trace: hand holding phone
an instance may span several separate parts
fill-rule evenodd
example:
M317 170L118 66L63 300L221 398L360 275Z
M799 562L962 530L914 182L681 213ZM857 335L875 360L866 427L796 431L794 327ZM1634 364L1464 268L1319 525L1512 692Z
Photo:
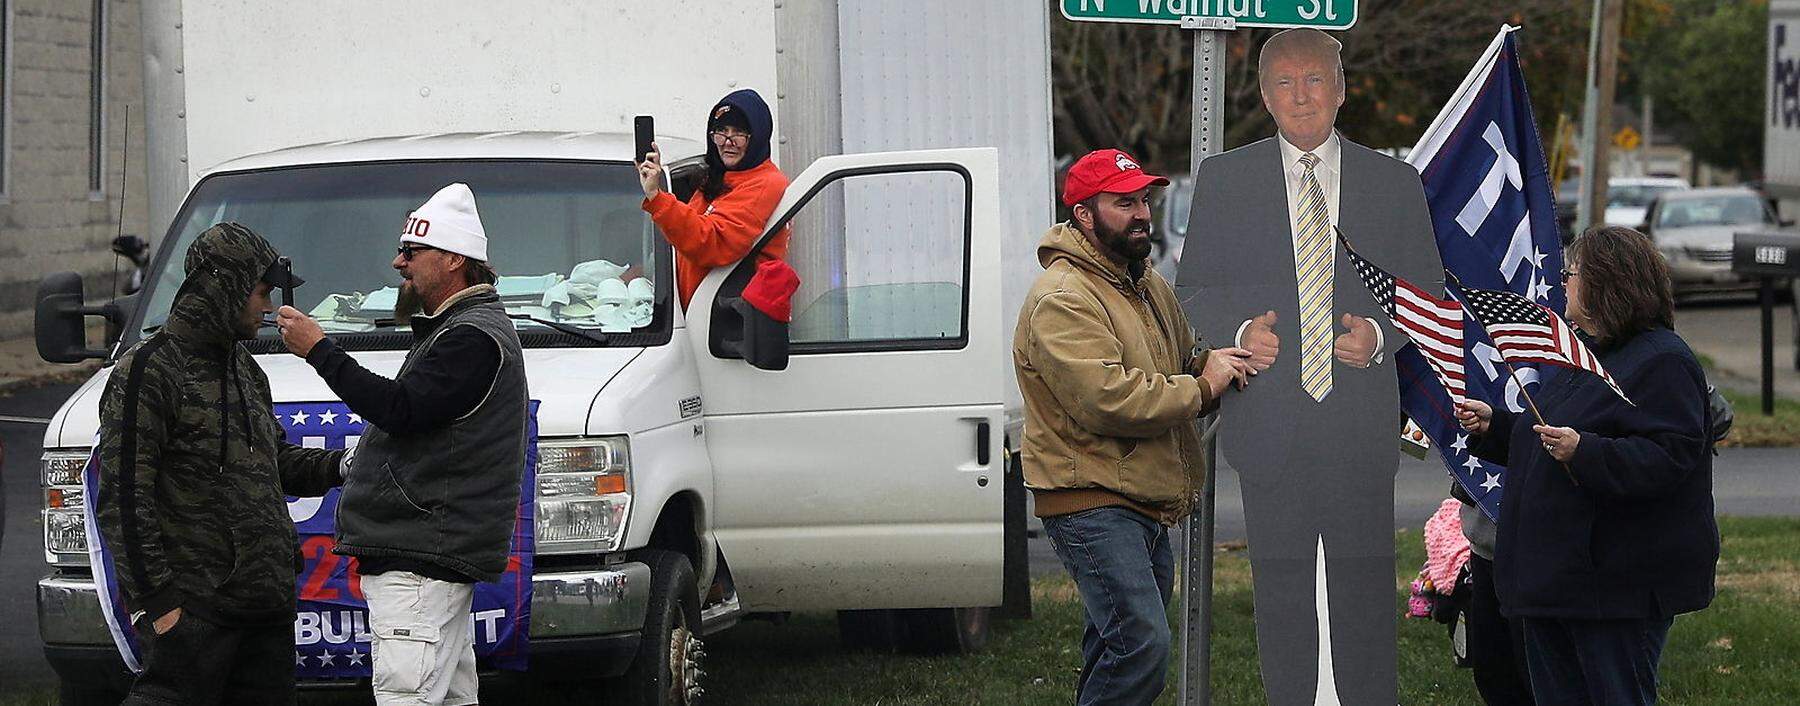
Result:
M649 115L639 115L634 118L635 156L634 163L639 164L644 163L648 155L654 149L654 118Z
M662 165L654 141L654 128L653 117L641 114L634 119L634 128L636 155L636 164L642 188L646 199L655 198L663 189Z
M280 306L297 306L295 302L292 283L293 279L291 258L284 256L279 256L277 263L284 274Z

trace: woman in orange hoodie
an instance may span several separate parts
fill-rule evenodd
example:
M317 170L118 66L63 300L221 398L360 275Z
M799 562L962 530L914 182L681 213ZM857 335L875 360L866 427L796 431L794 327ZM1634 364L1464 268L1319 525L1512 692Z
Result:
M708 127L707 176L685 205L663 189L662 166L655 145L638 169L646 198L642 205L677 252L677 286L684 311L702 279L713 268L732 264L743 258L761 234L790 181L769 158L773 119L765 101L753 90L742 89L725 96L710 112ZM790 234L785 227L758 254L759 261L783 259Z

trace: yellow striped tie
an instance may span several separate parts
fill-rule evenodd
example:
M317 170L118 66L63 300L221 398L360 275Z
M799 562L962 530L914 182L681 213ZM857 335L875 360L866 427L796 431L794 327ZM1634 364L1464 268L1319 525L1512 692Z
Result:
M1329 235L1330 225L1325 196L1313 170L1321 159L1309 151L1300 160L1305 169L1300 181L1300 206L1297 227L1296 265L1301 339L1301 386L1316 401L1321 401L1332 391L1331 348L1331 321L1334 247Z

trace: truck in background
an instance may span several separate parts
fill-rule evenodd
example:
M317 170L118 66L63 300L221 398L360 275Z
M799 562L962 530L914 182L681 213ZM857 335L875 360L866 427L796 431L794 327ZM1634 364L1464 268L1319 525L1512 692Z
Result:
M1778 202L1779 217L1785 224L1800 216L1800 0L1769 0L1769 40L1767 80L1763 193ZM1794 368L1800 371L1800 277L1790 281L1795 343Z
M40 289L38 343L47 360L110 359L162 323L181 279L180 254L205 226L236 219L269 237L310 281L297 297L369 369L394 375L411 334L382 317L395 232L406 211L447 182L468 181L479 199L510 311L552 322L518 321L540 430L531 634L532 678L608 678L607 703L686 704L704 692L702 638L755 614L837 610L846 642L885 649L959 652L980 646L993 607L1025 600L1024 501L1011 452L1022 420L1008 356L1012 317L1036 270L1035 245L1053 210L1047 5L1031 2L721 0L618 6L583 3L367 3L251 4L218 0L144 2L151 224L162 231L141 293L91 308L81 301L79 277L53 274ZM766 342L747 335L735 304L752 268L743 264L714 271L685 312L674 300L672 251L640 209L628 122L635 113L656 115L672 191L685 198L701 175L705 112L721 95L740 87L758 88L776 111L775 159L795 179L763 236L792 226L789 259L803 277L781 371L749 365ZM43 465L46 576L38 585L40 636L63 685L63 704L104 703L120 694L126 677L98 607L78 491L109 369L102 369L64 404L45 432ZM268 337L249 342L280 403L334 400L308 367ZM572 299L555 285L630 280L627 297ZM78 324L105 315L119 336L91 349Z

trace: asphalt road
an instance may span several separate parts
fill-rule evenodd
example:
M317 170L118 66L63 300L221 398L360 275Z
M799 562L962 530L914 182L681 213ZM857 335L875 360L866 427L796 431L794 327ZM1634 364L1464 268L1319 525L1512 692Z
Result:
M0 439L5 446L4 466L0 466L0 490L4 490L5 532L0 541L0 690L35 689L54 686L55 676L43 658L38 644L34 585L46 571L42 561L40 506L41 498L36 472L43 432L42 426L0 421ZM1715 495L1720 513L1742 515L1800 515L1800 449L1727 449L1716 461ZM1396 527L1419 528L1446 494L1448 478L1440 464L1403 457L1396 479ZM75 386L59 385L20 392L0 400L0 416L50 417ZM1227 468L1219 474L1217 540L1235 541L1244 539L1244 525L1236 474ZM1040 530L1030 542L1033 574L1043 575L1061 572L1060 565ZM1684 333L1693 337L1695 327L1684 324Z

